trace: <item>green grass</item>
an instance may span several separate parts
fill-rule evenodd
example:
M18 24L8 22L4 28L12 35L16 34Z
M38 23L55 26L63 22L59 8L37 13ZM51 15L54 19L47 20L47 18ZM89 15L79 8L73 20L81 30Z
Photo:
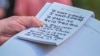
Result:
M78 7L85 9L94 11L95 15L98 20L100 20L100 0L72 0L73 2L73 6Z

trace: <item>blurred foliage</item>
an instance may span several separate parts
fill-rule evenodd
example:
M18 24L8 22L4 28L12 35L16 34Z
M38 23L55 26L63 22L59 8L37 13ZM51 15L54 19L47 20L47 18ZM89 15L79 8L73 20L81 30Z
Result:
M100 20L100 0L72 0L73 2L73 6L78 7L85 9L94 11L96 18Z

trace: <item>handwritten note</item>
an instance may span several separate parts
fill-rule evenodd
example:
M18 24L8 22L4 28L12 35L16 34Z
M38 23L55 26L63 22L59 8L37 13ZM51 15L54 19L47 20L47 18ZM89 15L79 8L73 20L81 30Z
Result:
M44 26L39 28L32 28L25 30L19 33L21 34L17 35L22 39L23 39L36 42L41 43L53 45L58 45L60 44L70 37L78 31L89 19L93 14L93 12L91 11L86 10L70 6L61 4L59 3L53 2L55 3L50 4L52 5L48 7L48 8L43 14L40 18L39 20L43 22L44 22Z

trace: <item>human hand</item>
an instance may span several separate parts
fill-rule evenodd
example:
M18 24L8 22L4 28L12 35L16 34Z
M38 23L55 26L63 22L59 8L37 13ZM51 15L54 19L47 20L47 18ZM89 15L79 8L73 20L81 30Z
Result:
M36 17L30 16L12 16L14 17L10 17L6 19L0 20L0 45L1 45L15 34L25 29L26 29L26 28L31 26L32 27L39 27L43 25L43 23L35 18Z
M15 3L15 7L14 11L16 15L20 15L24 16L22 15L27 16L36 16L36 15L46 2L52 2L50 3L55 2L57 2L69 5L73 5L72 4L71 0L16 0Z

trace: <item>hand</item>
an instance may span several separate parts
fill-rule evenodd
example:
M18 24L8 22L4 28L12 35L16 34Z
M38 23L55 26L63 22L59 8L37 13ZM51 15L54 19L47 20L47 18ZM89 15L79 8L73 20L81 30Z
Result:
M22 15L27 16L36 16L36 15L46 2L52 2L50 3L54 2L58 2L69 5L73 5L72 4L71 0L16 0L15 7L14 11L16 15L20 15L24 16Z
M31 26L32 27L39 27L43 25L43 23L35 18L36 17L30 16L12 16L14 17L10 17L6 19L0 20L0 46L2 44L15 34L25 29L26 29L26 28Z

